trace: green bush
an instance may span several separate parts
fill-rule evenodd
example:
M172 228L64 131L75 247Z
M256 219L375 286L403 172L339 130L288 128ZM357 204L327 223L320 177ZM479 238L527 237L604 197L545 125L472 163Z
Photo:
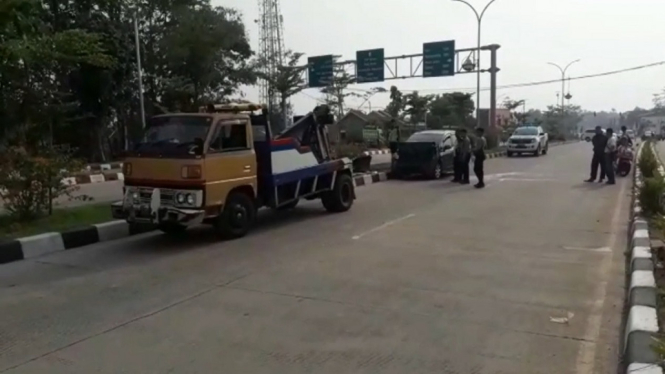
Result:
M649 141L643 147L643 148L638 161L638 166L642 174L643 178L653 178L658 175L658 161L656 156Z
M644 178L643 183L639 190L638 198L643 213L647 216L651 216L663 214L664 210L661 201L662 197L665 192L665 182L660 175L656 174L654 177L648 178Z
M48 213L52 207L53 200L63 196L79 200L89 200L88 196L84 195L74 196L73 193L79 188L62 182L63 178L73 174L82 169L83 163L70 157L72 153L46 147L33 151L29 151L21 147L10 147L0 151L0 199L4 202L4 207L12 217L19 221L26 221L41 217Z

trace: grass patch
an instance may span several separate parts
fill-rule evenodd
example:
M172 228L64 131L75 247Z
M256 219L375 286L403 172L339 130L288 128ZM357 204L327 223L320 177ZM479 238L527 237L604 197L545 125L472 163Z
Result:
M54 209L53 215L25 222L18 222L8 215L0 214L0 239L17 238L51 232L59 232L88 225L106 222L112 220L110 205L109 203L99 203L67 208Z

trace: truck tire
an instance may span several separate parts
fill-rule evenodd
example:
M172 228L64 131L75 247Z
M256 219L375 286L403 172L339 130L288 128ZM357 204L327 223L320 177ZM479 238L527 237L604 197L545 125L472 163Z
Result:
M227 239L235 239L245 236L254 224L257 210L253 199L245 193L239 192L232 192L227 198L222 212L215 222L215 228L220 237Z
M182 225L174 223L169 223L167 224L160 224L157 228L165 234L171 236L177 236L181 235L187 230L187 226Z
M534 156L537 157L539 157L541 155L542 149L541 151L541 147L539 144L538 147L536 151L534 152Z
M336 213L348 211L353 204L354 196L354 187L352 178L347 174L339 174L336 180L335 185L332 190L324 193L321 198L323 206L327 211Z

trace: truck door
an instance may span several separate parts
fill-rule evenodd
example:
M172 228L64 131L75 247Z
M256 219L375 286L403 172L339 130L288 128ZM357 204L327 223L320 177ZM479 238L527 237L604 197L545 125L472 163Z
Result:
M223 205L229 192L229 191L238 186L251 185L256 192L257 188L257 166L253 145L252 130L248 120L235 120L221 120L217 122L206 153L204 174L206 181L206 207Z

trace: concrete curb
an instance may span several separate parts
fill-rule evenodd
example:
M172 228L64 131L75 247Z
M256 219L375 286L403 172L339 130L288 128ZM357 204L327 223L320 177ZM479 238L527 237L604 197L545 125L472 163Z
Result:
M70 230L63 232L55 232L47 233L11 240L0 241L0 264L38 257L52 253L85 246L101 242L116 240L126 237L154 230L150 225L143 228L131 227L127 222L119 220L92 225Z
M643 182L641 172L637 166L637 162L634 162L635 168L633 173L634 181L629 250L630 260L628 269L629 277L627 300L629 310L625 325L623 341L623 357L628 366L626 373L657 374L664 374L663 369L659 367L660 359L651 347L654 342L652 337L659 332L659 327L657 315L657 287L654 274L654 264L650 239L648 222L641 214L641 209L639 205L639 189ZM637 150L635 160L638 160L646 143L642 143ZM663 169L662 164L658 170Z
M123 220L117 220L83 227L63 232L53 232L11 240L0 240L0 264L8 263L38 257L52 253L90 245L96 243L112 241L139 234L154 231L156 227L148 225L143 227L131 226ZM367 174L355 175L353 179L355 187L361 187L389 180L386 172L373 172Z

